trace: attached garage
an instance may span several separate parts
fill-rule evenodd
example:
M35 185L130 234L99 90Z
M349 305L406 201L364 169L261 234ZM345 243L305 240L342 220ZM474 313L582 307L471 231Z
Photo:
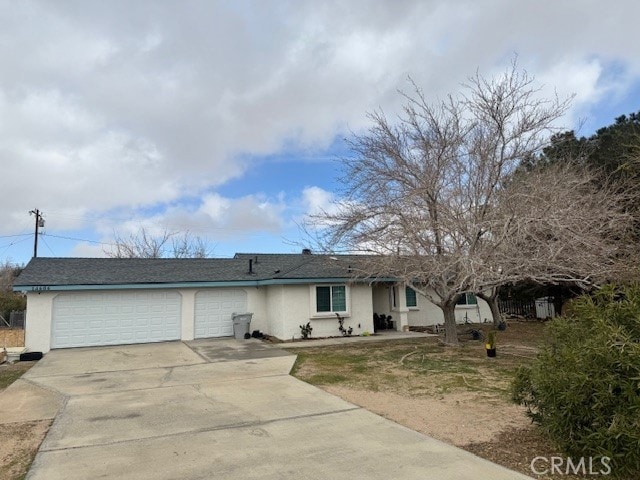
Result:
M243 313L247 311L247 293L242 289L221 288L196 292L195 299L195 338L205 338L229 336L233 336L233 328L232 317L233 313Z
M234 336L232 313L251 314L250 332L255 330L284 339L299 336L299 325L314 321L314 330L324 335L336 334L337 330L333 313L316 309L315 293L318 286L326 290L327 286L344 285L346 302L328 306L348 310L347 326L373 332L371 288L365 284L351 287L353 258L340 263L337 258L305 252L301 254L238 254L233 258L197 258L189 259L147 258L33 258L14 282L13 290L26 293L25 346L31 351L47 352L51 349L101 346L201 339ZM350 290L359 294L346 295Z
M157 342L181 339L181 295L174 291L143 291L60 293L53 299L51 348L59 348Z

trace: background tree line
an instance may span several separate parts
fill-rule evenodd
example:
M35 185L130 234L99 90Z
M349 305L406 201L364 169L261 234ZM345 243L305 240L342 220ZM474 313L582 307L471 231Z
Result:
M8 321L9 321L10 312L16 310L26 310L26 299L24 295L12 292L13 282L22 269L22 267L12 263L8 260L5 260L4 264L0 265L0 315Z

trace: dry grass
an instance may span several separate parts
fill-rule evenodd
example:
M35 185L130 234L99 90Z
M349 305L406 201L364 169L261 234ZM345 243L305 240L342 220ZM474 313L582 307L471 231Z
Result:
M3 440L0 443L0 478L6 480L19 480L25 477L41 443L45 436L51 424L50 420L41 420L39 421L25 422L5 424L0 424L0 438Z
M506 397L510 381L517 367L535 357L535 347L531 346L540 338L541 324L514 323L512 328L497 334L499 356L494 359L487 359L483 342L479 340L464 339L461 348L445 348L436 338L354 343L344 346L310 347L293 351L299 355L293 370L294 375L312 384L321 385L337 384L357 389L363 388L374 391L391 391L409 396L435 395L459 391L484 392ZM488 330L488 326L475 326L471 328ZM461 327L462 333L470 327Z
M42 421L22 422L0 424L0 479L7 480L21 480L25 477L38 449L46 434L51 424L51 420L40 420ZM14 364L6 364L0 365L0 393L22 375L37 362L19 362ZM12 408L11 404L2 406L6 409Z
M471 328L482 330L484 335L490 329L490 325L460 326L459 331L464 343L458 348L443 347L437 338L356 343L347 345L290 349L299 355L292 373L298 378L318 386L347 400L413 429L464 448L479 456L533 477L530 465L535 456L562 456L536 427L532 426L523 408L512 404L509 398L509 386L517 367L534 359L541 338L544 324L537 322L511 321L506 331L497 332L497 358L487 358L483 340L473 340L469 332ZM581 478L567 475L540 476L546 480Z
M35 362L17 362L12 364L6 363L0 365L0 392L2 391L19 378L35 364Z

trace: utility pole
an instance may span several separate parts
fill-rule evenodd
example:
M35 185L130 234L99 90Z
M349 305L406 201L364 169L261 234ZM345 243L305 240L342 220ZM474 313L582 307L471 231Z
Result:
M32 210L28 213L35 215L35 223L34 246L34 252L33 257L36 258L37 254L38 240L39 228L43 228L45 226L45 222L40 211L37 209Z

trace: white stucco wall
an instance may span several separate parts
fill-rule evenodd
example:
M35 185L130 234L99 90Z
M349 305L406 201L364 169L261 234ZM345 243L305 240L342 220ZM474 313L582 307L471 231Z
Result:
M361 284L351 284L349 287L349 295L348 299L350 307L349 315L345 316L344 325L344 329L353 328L353 335L359 335L366 331L373 334L373 306L372 291L370 286ZM337 336L341 335L337 318L334 314L333 318L319 319L315 321L321 328L317 336Z
M310 319L309 296L309 285L287 285L282 287L281 295L280 324L282 337L277 337L283 340L287 340L300 337L300 330L299 326L307 323ZM313 331L312 335L317 336L316 329L316 325L312 322Z
M283 319L284 300L283 297L284 287L281 285L274 285L272 286L264 287L265 293L265 301L267 324L265 328L265 333L266 333L280 339L284 339L285 335Z
M268 287L267 300L269 327L268 333L282 340L297 339L301 338L300 326L310 322L313 329L312 336L317 337L339 336L338 323L336 315L332 313L319 314L315 313L315 284L313 285L278 285ZM358 335L366 331L373 333L373 314L371 289L368 285L356 284L348 284L347 289L347 302L349 314L345 317L344 328L353 327L353 335Z
M25 347L30 351L40 351L45 353L50 350L51 340L51 324L53 300L58 292L27 292L27 305L25 325Z
M417 307L409 309L408 317L410 326L426 326L444 323L444 316L442 310L423 295L417 293ZM492 322L492 317L489 305L483 300L477 297L478 305L467 305L469 306L457 305L455 311L457 323L464 323L466 318L470 322L475 323Z
M252 319L250 327L251 332L258 330L263 333L267 333L268 325L268 321L266 301L266 287L247 287L242 289L245 290L247 294L247 312L253 313Z
M441 309L431 302L423 295L418 294L416 295L417 301L417 307L409 307L408 320L410 326L422 326L440 324L444 323L444 316Z
M324 314L318 315L315 311L315 285L273 285L275 286L247 287L242 288L247 294L247 311L253 313L251 331L257 330L284 340L301 337L299 326L311 321L314 337L340 336L336 314ZM53 300L61 292L27 292L26 332L25 345L31 351L49 352L51 344ZM353 327L353 336L368 332L373 333L373 300L371 286L364 284L348 284L347 289L347 302L349 314L345 316L344 328ZM195 297L198 292L207 289L186 288L177 290L182 296L181 309L181 339L186 341L194 339L195 322Z

